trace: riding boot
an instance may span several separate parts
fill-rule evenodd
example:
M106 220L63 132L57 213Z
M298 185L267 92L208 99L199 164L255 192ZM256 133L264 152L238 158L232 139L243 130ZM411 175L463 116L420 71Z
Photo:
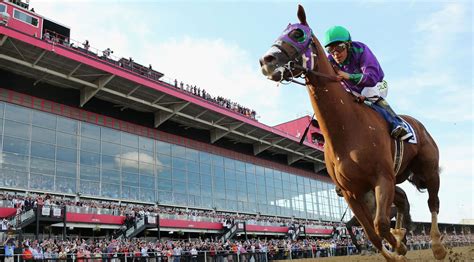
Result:
M386 101L385 99L379 98L372 106L375 110L381 114L390 125L391 132L391 136L396 139L403 140L401 141L411 138L413 135L405 126L402 119L397 115Z

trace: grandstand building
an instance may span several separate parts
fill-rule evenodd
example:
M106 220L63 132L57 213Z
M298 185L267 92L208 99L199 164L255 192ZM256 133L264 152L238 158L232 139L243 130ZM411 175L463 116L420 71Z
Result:
M322 139L317 125L312 125L305 141L301 146L299 140L311 118L307 117L272 127L256 121L252 114L227 108L203 95L187 91L176 82L167 81L164 74L123 57L114 57L109 52L97 51L84 42L70 39L70 28L30 11L28 4L17 1L0 0L0 190L22 193L36 192L75 198L95 199L197 209L324 221L340 221L347 207L342 198L337 197L333 184L324 171ZM107 224L111 229L123 223L123 219L102 214L84 215L87 211L69 210L65 221L78 227L93 227ZM220 230L214 225L159 219L163 228L189 230ZM265 234L287 232L277 228L247 225L247 230ZM9 217L15 212L10 207L0 206L0 217ZM315 229L314 234L329 234ZM350 210L344 219L350 219Z

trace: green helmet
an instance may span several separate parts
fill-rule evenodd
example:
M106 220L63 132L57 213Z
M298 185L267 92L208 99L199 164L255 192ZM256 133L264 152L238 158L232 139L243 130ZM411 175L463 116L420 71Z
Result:
M326 47L331 44L335 42L344 42L351 41L351 37L349 31L345 28L341 26L333 26L326 31L324 39L324 46Z

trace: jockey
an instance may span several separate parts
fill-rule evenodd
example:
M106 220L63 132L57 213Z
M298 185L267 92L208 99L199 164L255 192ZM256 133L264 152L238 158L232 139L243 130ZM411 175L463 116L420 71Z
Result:
M413 136L405 127L400 117L396 114L385 100L388 90L387 83L384 79L384 73L375 56L367 45L360 42L352 41L349 31L345 28L341 26L334 26L327 30L325 34L324 43L327 52L329 53L328 57L333 66L336 70L339 78L344 87L349 90L358 97L358 101L370 100L371 107L381 114L390 125L391 131L391 136L396 139L403 140L409 139Z

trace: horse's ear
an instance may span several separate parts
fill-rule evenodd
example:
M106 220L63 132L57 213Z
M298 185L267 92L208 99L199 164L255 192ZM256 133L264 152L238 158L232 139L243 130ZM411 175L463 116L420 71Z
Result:
M298 5L298 9L297 14L299 20L301 24L306 25L308 25L306 20L306 16L305 11L302 5Z

